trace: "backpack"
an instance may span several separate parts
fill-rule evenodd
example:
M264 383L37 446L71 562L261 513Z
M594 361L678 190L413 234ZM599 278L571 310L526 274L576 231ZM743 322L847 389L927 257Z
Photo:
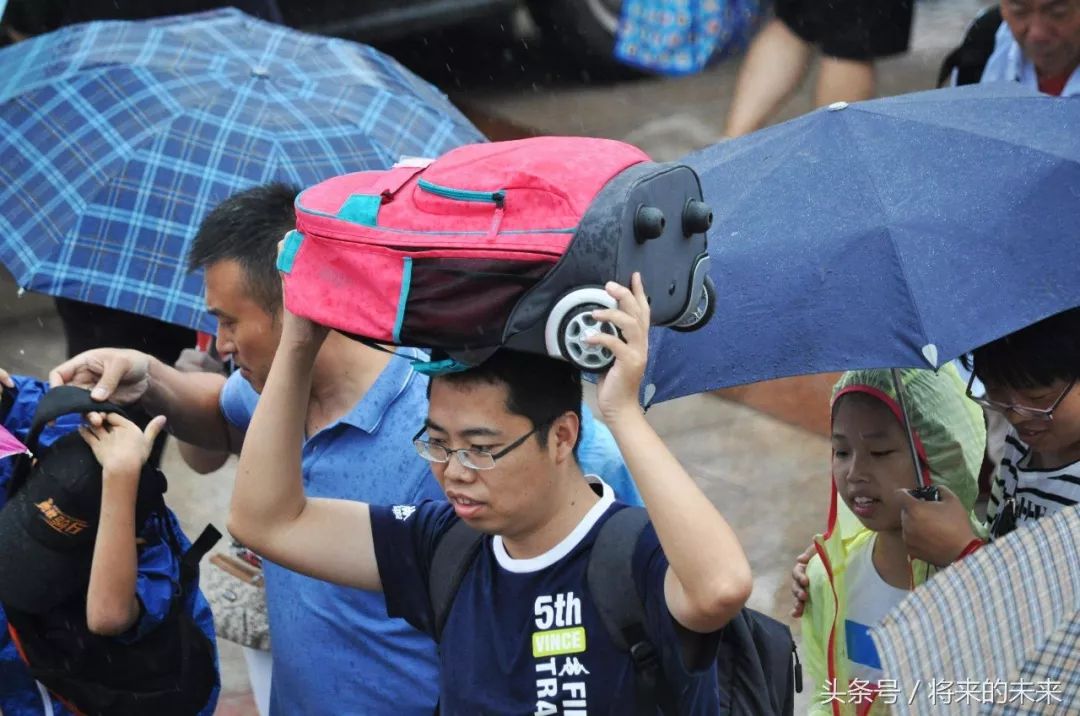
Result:
M645 613L631 571L632 559L640 534L649 522L645 508L625 507L611 515L600 527L589 557L587 572L588 588L610 638L618 648L629 653L634 664L637 716L676 715L675 696L665 682L656 646L651 643L645 629ZM755 610L743 608L722 631L717 657L721 712L725 716L791 716L794 712L794 693L802 691L801 665L789 627ZM459 586L480 550L484 535L459 520L444 534L435 547L428 579L429 593L434 616L433 636L438 643Z
M277 264L283 275L285 305L293 312L357 338L378 343L436 348L461 365L477 365L501 346L569 360L584 371L603 371L615 358L582 339L598 326L590 312L615 303L602 288L609 279L627 284L633 271L642 271L653 323L690 331L699 328L711 317L716 294L708 275L706 236L713 214L703 201L698 177L688 166L654 163L638 148L612 140L574 137L539 137L514 141L465 145L434 160L407 159L387 171L360 172L332 178L305 190L296 199L296 230L287 236Z
M956 70L956 85L976 84L980 82L983 71L994 49L996 34L1003 21L999 4L996 4L982 11L969 26L960 45L950 52L944 60L939 72L937 86L942 87Z
M75 713L90 716L192 716L205 707L218 681L215 647L183 607L198 587L198 562L221 536L216 529L209 525L185 552L172 530L166 530L166 542L180 564L179 589L163 622L136 642L129 644L90 632L86 622L85 594L89 573L89 557L85 569L70 577L77 590L60 604L49 609L31 611L3 602L10 634L31 675ZM100 481L100 466L79 434L72 432L39 451L38 438L46 424L63 415L94 411L123 413L118 406L91 400L88 391L61 386L48 392L38 405L26 444L38 459L23 458L16 465L9 488L11 498L43 472L87 471L96 469ZM158 469L144 465L136 508L136 524L143 525L151 512L167 512L163 497L168 483Z

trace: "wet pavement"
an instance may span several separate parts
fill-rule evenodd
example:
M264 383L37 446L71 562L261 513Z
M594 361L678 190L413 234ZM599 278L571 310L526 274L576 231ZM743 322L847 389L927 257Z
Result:
M726 399L712 395L695 396L656 406L649 411L650 420L739 534L756 574L751 606L785 620L788 608L787 579L793 558L823 526L828 496L828 443L820 431L827 421L828 378L790 381L728 392ZM441 70L415 48L402 50L408 64L440 85L484 127L506 136L523 133L596 135L635 142L658 159L673 159L690 150L711 143L719 136L734 82L737 61L728 61L697 76L672 80L651 78L602 85L563 80L538 57L521 52L522 42L487 43L478 57L462 58L462 67ZM955 44L972 16L987 3L974 0L928 0L917 4L912 52L880 63L880 94L893 94L932 87L944 51ZM48 299L18 295L10 280L0 281L0 366L12 372L41 375L64 358L62 331ZM185 468L171 444L163 464L171 483L167 498L190 534L196 534L208 520L223 528L235 459L213 475L198 476ZM223 699L218 714L254 714L239 649L222 642ZM809 81L784 111L781 120L811 109ZM748 406L764 407L770 415Z

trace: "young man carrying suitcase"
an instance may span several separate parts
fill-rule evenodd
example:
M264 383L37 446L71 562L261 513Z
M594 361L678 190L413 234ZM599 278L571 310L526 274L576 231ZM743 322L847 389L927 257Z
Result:
M584 571L599 526L622 508L605 485L596 490L584 478L573 452L579 433L580 381L575 369L554 359L503 352L467 372L432 378L428 415L414 441L418 453L430 462L449 503L387 506L305 497L300 467L300 447L313 361L328 330L286 312L278 351L244 442L230 516L230 529L241 541L278 563L320 579L385 593L389 613L402 616L429 634L435 630L427 583L434 546L460 520L488 535L465 572L441 632L440 698L442 713L634 713L636 695L632 657L612 644L588 593ZM647 424L636 399L646 360L649 307L638 275L632 289L608 284L618 309L596 311L595 318L615 323L627 342L601 335L592 340L614 352L616 363L599 384L598 402L648 508L653 525L642 532L630 568L646 611L646 627L680 714L717 713L718 703L714 662L720 629L741 609L751 589L750 567L732 530Z

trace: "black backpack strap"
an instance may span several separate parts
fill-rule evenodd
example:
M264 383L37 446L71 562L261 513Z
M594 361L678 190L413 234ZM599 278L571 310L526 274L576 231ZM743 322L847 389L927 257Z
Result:
M938 87L944 85L955 69L957 73L957 85L975 84L980 82L983 70L994 49L996 34L1003 20L999 5L995 4L981 12L969 26L961 43L943 61L938 78Z
M180 561L180 575L181 587L185 592L189 591L189 585L197 585L198 573L198 566L201 560L223 536L212 524L207 524L199 536L183 554Z
M47 424L65 415L79 413L98 412L117 413L128 416L122 407L112 403L93 400L87 390L72 386L59 386L48 390L37 406L30 431L27 437L26 445L33 452L37 450L40 434Z
M7 490L7 495L9 499L17 493L29 476L35 456L38 452L40 434L49 423L64 415L91 412L115 412L126 416L124 410L118 405L93 400L87 390L71 386L59 386L49 390L37 405L31 427L24 442L31 454L17 456Z
M464 521L458 520L440 538L435 548L428 577L429 596L434 618L432 638L439 644L444 626L462 579L475 559L482 544L484 535L468 526Z
M677 713L674 697L663 675L659 651L650 640L645 627L645 612L632 571L633 556L641 533L649 521L646 510L638 507L626 507L614 513L601 525L590 553L587 569L587 583L590 595L609 635L616 647L630 654L635 670L636 712L639 716L655 716L658 712L671 715Z

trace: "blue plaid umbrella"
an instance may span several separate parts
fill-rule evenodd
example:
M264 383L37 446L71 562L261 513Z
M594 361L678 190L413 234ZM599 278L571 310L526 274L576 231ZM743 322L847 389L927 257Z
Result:
M435 89L383 54L359 44L296 32L229 10L143 22L100 22L71 27L0 50L0 259L25 289L109 306L208 331L214 324L203 308L203 275L187 273L184 261L189 241L205 213L238 190L274 180L305 186L345 172L387 167L403 155L435 156L460 144L483 140L478 131Z

